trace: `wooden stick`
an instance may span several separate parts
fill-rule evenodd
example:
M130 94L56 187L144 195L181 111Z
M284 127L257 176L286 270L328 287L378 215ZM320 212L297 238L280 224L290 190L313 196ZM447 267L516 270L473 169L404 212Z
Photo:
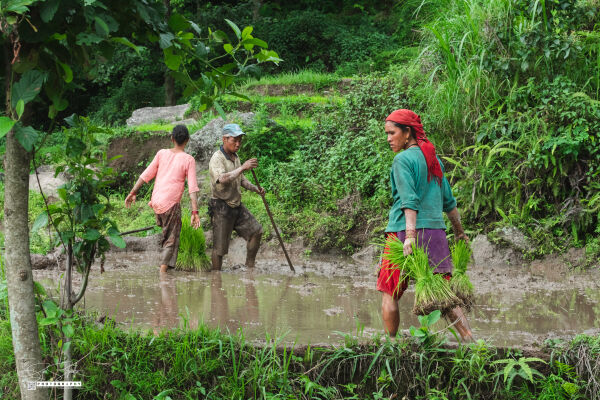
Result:
M268 204L264 195L261 195L262 199L269 217L273 226L275 232L279 240L280 244L282 248L291 271L295 273L295 269L294 268L287 252L285 248L284 244L274 220L269 208ZM262 189L259 183L256 175L253 169L251 171L257 186L259 190Z
M150 226L138 229L122 232L118 235L123 236L129 234L145 231L153 229L156 226L152 225L154 226Z

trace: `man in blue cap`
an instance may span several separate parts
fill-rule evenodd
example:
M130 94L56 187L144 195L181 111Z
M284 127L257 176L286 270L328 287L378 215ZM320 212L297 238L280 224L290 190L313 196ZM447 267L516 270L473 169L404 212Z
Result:
M262 227L255 218L241 202L241 187L255 192L263 196L265 192L252 183L244 176L243 172L258 167L258 162L256 158L252 158L241 164L237 153L242 143L242 139L245 134L238 124L226 124L223 129L223 144L213 155L209 164L209 172L211 184L211 197L209 201L209 213L211 217L213 233L212 270L221 270L223 257L227 254L232 231L234 230L247 241L246 267L251 268L255 267L255 260L260 244L263 231Z

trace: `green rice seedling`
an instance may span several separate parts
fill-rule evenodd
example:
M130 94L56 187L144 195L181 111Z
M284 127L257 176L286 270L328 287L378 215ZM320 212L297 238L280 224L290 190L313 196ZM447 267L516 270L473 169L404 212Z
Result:
M434 274L434 268L430 267L427 253L421 248L413 244L413 257L409 257L410 262L409 267L416 281L415 288L415 297L413 313L417 315L426 315L435 310L440 310L444 315L454 308L463 304L462 302L452 291L449 283L442 274Z
M180 236L180 245L176 265L176 269L180 270L191 271L208 270L210 266L210 260L206 254L205 237L202 228L194 229L191 225L190 217L188 217L189 213L183 212L181 233Z
M474 289L466 273L468 263L471 257L472 251L469 246L465 241L461 240L456 243L452 248L451 254L454 267L453 275L450 284L451 288L458 298L462 300L467 311L471 310L472 304L472 300Z
M463 305L461 300L453 293L447 280L440 274L433 274L434 268L430 268L428 257L425 250L413 244L413 252L411 256L404 256L403 251L403 243L396 237L389 237L386 241L389 248L389 253L384 253L384 259L388 260L394 266L392 268L400 269L401 273L415 280L415 299L413 311L416 315L426 315L435 310L439 310L444 314L457 306Z

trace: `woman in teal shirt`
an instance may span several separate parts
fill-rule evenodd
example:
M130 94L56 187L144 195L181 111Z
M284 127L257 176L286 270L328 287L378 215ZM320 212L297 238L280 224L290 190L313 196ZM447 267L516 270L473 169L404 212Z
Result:
M393 112L386 118L385 129L390 147L396 153L390 174L393 202L385 234L397 236L402 241L405 255L412 254L412 246L415 242L427 251L430 265L436 266L434 273L443 274L449 280L453 268L448 243L446 238L443 212L447 213L453 227L456 239L468 240L461 223L455 200L434 146L427 138L419 116L411 110L401 109ZM408 282L400 276L400 271L382 258L377 285L377 289L382 292L382 314L386 331L391 337L396 335L399 323L398 301L407 287ZM448 317L454 322L457 330L464 340L472 340L472 334L467 320L461 308L457 307L448 313Z

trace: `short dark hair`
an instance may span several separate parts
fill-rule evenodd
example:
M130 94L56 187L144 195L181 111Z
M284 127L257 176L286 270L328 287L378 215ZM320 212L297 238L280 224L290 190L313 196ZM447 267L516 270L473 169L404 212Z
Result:
M412 126L402 124L392 121L391 121L395 126L399 128L403 131L410 130L410 136L416 139L416 135Z
M172 131L171 136L176 142L179 146L185 143L189 138L190 137L189 132L186 126L181 124L175 126Z

